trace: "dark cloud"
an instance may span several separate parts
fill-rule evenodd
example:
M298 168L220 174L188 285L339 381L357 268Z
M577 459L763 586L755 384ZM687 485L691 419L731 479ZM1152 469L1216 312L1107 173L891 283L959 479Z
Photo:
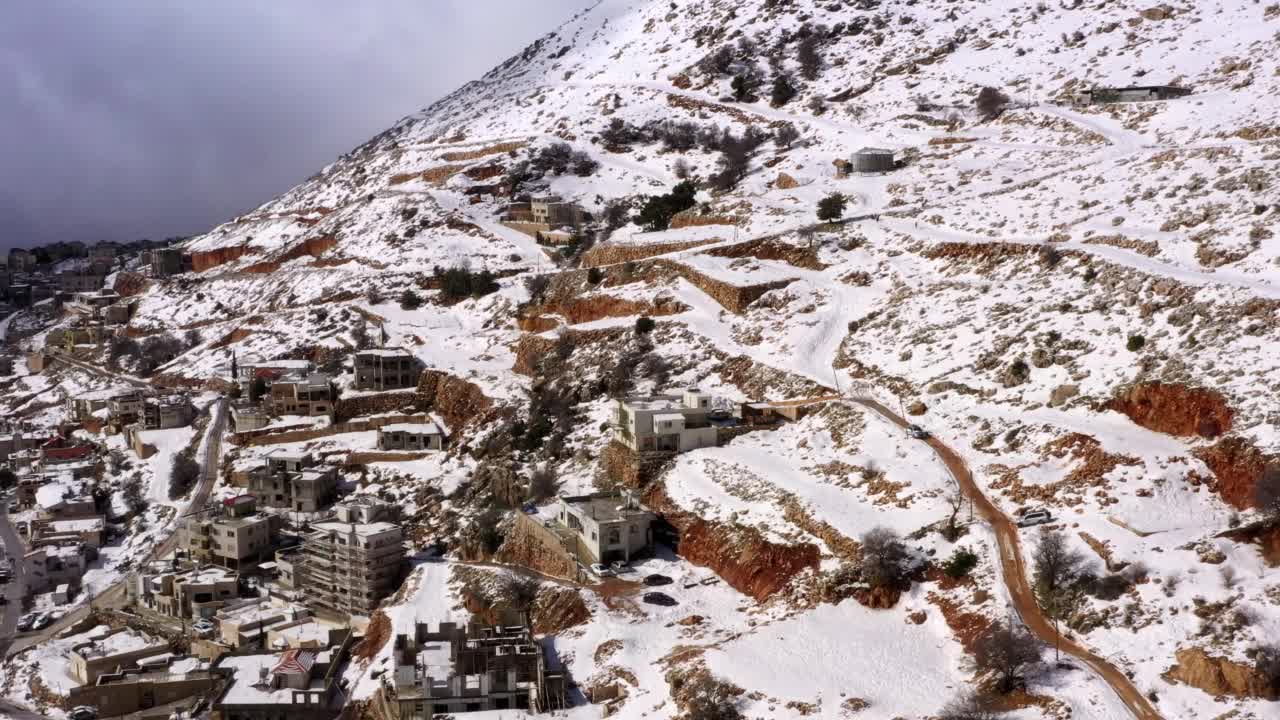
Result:
M174 2L170 0L40 0L6 3L0 14L0 246L27 245L60 240L130 239L197 232L268 200L392 123L483 72L561 22L591 0L377 0L220 0L216 2Z

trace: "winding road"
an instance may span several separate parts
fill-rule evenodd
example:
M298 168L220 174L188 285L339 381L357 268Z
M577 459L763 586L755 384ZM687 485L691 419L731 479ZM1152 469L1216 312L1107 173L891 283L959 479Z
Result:
M1052 623L1044 614L1038 604L1030 584L1021 549L1019 530L1015 523L988 499L977 484L965 461L952 449L934 436L926 442L946 466L976 510L991 526L996 534L1003 579L1013 606L1026 627L1035 636L1048 645L1060 644L1060 651L1075 658L1090 668L1106 682L1138 720L1164 720L1148 700L1118 668L1071 639L1059 636ZM905 429L910 423L876 400L868 397L855 396L847 399L875 412L884 418Z

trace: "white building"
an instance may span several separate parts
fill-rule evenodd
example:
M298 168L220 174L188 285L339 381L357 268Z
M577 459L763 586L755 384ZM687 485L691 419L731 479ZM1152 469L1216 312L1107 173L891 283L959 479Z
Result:
M559 497L556 512L556 521L576 536L574 545L578 559L586 564L620 561L629 563L633 557L651 547L652 543L651 527L655 514L638 503L632 494L596 493L582 496Z
M705 447L714 447L717 443L717 428L710 423L709 415L712 411L712 397L695 389L687 389L681 395L635 396L617 400L613 421L615 439L635 451L669 451L682 452Z

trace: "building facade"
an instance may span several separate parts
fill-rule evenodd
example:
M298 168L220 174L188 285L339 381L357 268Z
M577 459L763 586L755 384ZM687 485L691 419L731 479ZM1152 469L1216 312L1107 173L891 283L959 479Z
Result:
M578 560L585 565L597 563L608 564L614 562L630 563L634 557L652 549L652 524L656 517L654 513L640 505L633 495L608 492L557 498L556 519L558 524L572 535Z
M410 451L418 451L439 450L443 448L444 438L443 431L436 423L398 423L380 427L377 432L377 445L380 450L389 451L399 450Z
M354 357L355 389L378 391L396 389L416 388L421 370L416 359L410 352L402 348L386 348L360 351Z
M251 495L243 495L222 501L221 516L212 517L202 516L183 518L179 531L179 545L188 551L192 559L231 568L243 568L271 558L274 540L282 523L278 516L256 513L256 499Z
M613 415L614 439L636 452L662 451L681 452L704 447L714 447L717 443L717 430L708 417L712 411L712 397L691 388L679 396L662 395L656 396L635 396L617 400Z
M336 506L336 520L312 523L312 532L306 537L295 581L304 592L306 601L318 607L352 615L370 616L382 600L396 589L403 569L404 550L401 526L387 520L392 515L390 506L366 496Z

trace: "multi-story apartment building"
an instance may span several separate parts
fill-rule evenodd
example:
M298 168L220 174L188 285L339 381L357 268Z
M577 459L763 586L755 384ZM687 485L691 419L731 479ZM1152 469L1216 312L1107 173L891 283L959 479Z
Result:
M317 467L313 456L276 450L267 455L266 462L260 467L250 472L248 491L262 506L288 509L292 511L310 513L320 511L333 502L336 496L338 480L337 467Z
M409 351L402 348L380 348L361 351L355 354L354 360L355 388L361 390L372 390L376 391L416 387L421 370L416 359Z
M270 390L266 401L269 411L281 415L328 416L332 414L334 407L334 391L330 376L320 373L298 373L283 376L271 383Z
M196 516L183 519L179 534L179 544L189 552L192 559L231 568L242 568L270 558L274 540L282 523L278 516L256 513L256 499L251 495L242 495L223 501L221 517Z
M401 634L395 638L395 673L383 683L385 705L396 720L423 720L451 713L500 710L549 711L567 706L564 673L550 669L557 664L548 662L542 645L534 639L529 628L522 626L483 626L470 623L464 630L453 623L441 623L434 633L427 624L417 623L413 635Z
M388 520L392 507L373 498L365 496L337 505L335 520L312 524L313 531L306 536L295 582L305 591L307 601L315 606L353 615L371 615L382 599L396 589L402 570L404 551L401 526Z

